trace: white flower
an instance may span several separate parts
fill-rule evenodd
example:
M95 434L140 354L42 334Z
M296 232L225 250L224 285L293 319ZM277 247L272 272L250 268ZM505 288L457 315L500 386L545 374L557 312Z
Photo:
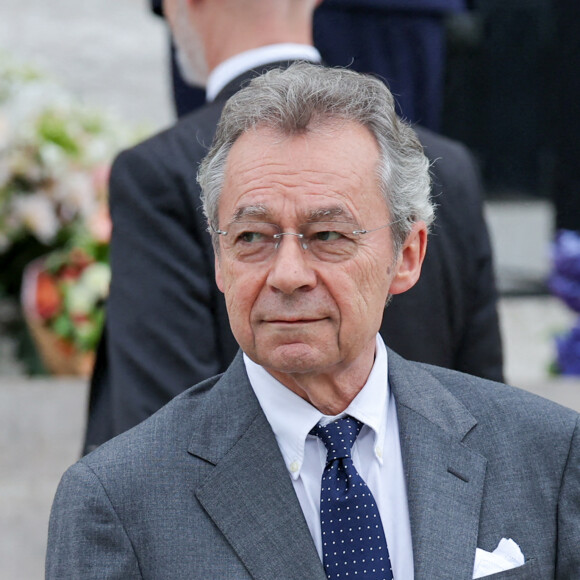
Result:
M21 226L28 230L40 241L47 244L53 240L59 229L60 225L52 204L48 197L42 191L36 194L16 196L13 200L13 212L14 216Z
M106 138L99 136L100 137L95 136L93 139L87 142L84 154L86 163L93 165L100 163L106 160L110 160L112 156L112 149L111 145Z
M43 143L39 148L38 153L41 161L44 166L50 169L50 173L56 177L64 176L68 168L69 162L66 154L61 147L58 146L53 143Z
M127 127L115 116L85 105L59 85L29 67L16 62L0 50L0 232L4 238L0 243L1 254L15 241L23 236L35 237L46 243L54 240L61 228L73 222L76 227L64 230L58 240L64 243L82 227L95 235L99 241L106 243L110 236L107 220L99 213L99 204L105 202L107 186L101 166L109 166L117 151L137 138L137 132Z
M106 297L108 293L111 276L109 265L99 262L95 262L87 267L76 282L70 285L66 294L66 305L68 310L72 316L81 316L89 314L94 308L98 301Z
M11 174L19 180L24 180L29 183L27 190L33 185L35 190L38 189L38 182L42 181L45 177L46 169L40 166L34 157L35 147L28 143L21 143L6 154L6 163Z
M107 297L111 278L111 272L109 267L107 264L100 262L95 262L87 267L83 272L80 279L80 284L89 289L97 299Z
M8 148L10 141L12 128L8 118L4 115L0 115L0 152Z
M95 295L91 288L82 283L79 283L71 285L66 294L66 305L68 310L72 316L81 316L89 314L94 307L95 303Z
M67 221L71 221L77 214L86 217L92 215L96 208L96 202L92 179L91 175L77 171L64 176L59 184L55 187L54 194L55 199L62 204L62 208L63 218Z

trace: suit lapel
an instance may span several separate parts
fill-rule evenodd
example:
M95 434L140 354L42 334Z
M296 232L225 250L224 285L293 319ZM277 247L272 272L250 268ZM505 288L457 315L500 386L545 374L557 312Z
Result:
M197 499L228 541L253 578L268 580L273 578L304 579L326 578L273 433L254 395L246 375L242 359L239 354L227 372L207 396L201 425L197 425L189 447L190 453L215 465L208 476L195 491Z
M419 366L409 364L389 350L389 372L390 384L396 400L403 460L406 476L416 579L431 578L471 578L477 541L486 466L486 459L463 444L463 440L476 425L476 421L466 408L449 393L438 380Z

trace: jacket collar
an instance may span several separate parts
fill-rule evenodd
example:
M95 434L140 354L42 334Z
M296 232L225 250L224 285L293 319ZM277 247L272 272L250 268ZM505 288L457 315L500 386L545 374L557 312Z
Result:
M272 62L251 69L241 74L231 81L220 90L213 102L224 102L247 84L254 78L276 68L286 68L296 61L290 60L285 60L283 61Z

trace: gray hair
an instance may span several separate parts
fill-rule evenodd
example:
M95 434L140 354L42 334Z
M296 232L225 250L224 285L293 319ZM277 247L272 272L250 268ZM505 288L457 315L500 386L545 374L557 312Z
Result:
M219 199L223 186L228 155L235 141L247 131L259 128L272 129L285 136L300 134L335 120L356 122L369 129L378 143L380 154L377 170L381 189L394 224L391 229L396 252L400 250L415 222L423 220L429 227L434 218L434 207L430 199L430 183L429 162L413 129L396 115L393 96L381 80L348 70L305 63L296 63L285 69L275 69L255 78L244 88L231 97L224 108L212 147L198 169L198 182L202 190L203 209L209 223L217 228L219 223L218 214Z

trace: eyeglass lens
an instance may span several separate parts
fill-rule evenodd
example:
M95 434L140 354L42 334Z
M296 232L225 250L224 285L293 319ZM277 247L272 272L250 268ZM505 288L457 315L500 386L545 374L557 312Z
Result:
M352 258L357 253L360 231L356 224L341 222L314 222L301 225L296 232L282 232L277 225L263 222L234 222L228 227L227 235L223 236L222 240L225 251L231 253L234 258L241 261L253 261L257 262L269 259L274 253L285 237L296 237L304 250L309 250L314 257L322 261L340 261Z

